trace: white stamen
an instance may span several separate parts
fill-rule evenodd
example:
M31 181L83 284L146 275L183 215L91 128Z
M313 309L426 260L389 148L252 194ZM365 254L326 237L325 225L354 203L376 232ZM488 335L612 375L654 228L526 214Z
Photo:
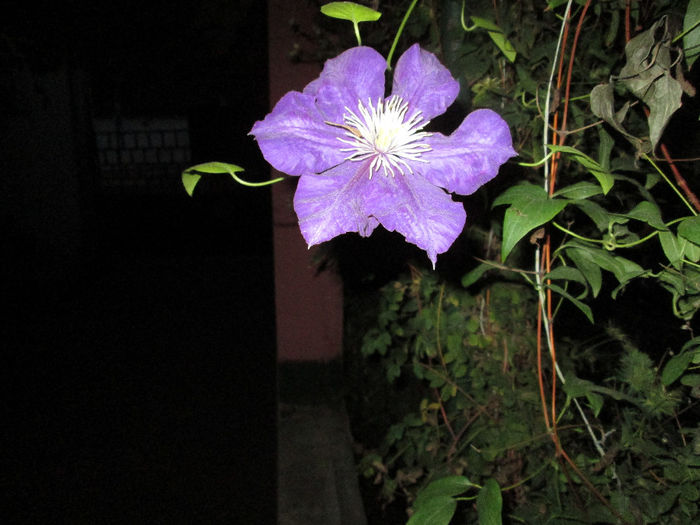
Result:
M396 169L402 175L413 172L410 162L428 162L420 156L433 148L421 141L432 133L420 131L428 122L423 120L420 111L415 112L407 119L408 104L396 95L386 101L378 100L375 106L369 99L367 106L358 100L357 114L347 107L343 125L328 122L328 124L345 129L346 133L338 139L351 147L339 150L351 154L344 160L359 161L371 159L369 177L381 169L385 176L395 176Z

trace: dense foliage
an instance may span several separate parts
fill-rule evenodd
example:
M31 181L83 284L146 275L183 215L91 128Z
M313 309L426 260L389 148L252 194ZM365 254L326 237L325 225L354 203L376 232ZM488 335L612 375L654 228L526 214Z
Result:
M412 525L423 523L518 523L692 523L700 520L700 372L700 339L695 332L700 299L700 204L695 196L700 153L697 97L700 1L495 1L428 0L415 4L398 47L416 41L437 54L462 84L458 111L490 106L510 123L519 157L482 191L466 200L467 209L483 207L488 214L470 214L465 233L470 260L457 280L452 273L415 268L385 284L378 295L353 296L349 285L348 354L350 370L364 369L365 375L355 374L349 401L362 450L360 467L385 505L403 505ZM386 53L410 2L378 2L381 20L361 26L364 42ZM329 37L320 50L344 43ZM434 125L450 126L449 116Z

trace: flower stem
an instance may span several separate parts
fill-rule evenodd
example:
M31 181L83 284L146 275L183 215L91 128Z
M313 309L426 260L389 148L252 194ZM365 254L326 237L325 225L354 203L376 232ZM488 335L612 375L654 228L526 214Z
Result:
M358 43L358 46L361 46L362 44L361 38L359 30L359 26L358 22L354 21L353 22L355 35Z
M409 17L417 3L417 0L413 0L408 8L400 25L391 47L389 53L387 57L387 66L388 70L391 70L391 61L399 40L400 36L401 35Z
M250 182L240 178L233 171L229 171L229 173L234 180L240 184L245 186L252 187L260 187L273 184L284 180L284 177L280 177L273 179L261 182Z

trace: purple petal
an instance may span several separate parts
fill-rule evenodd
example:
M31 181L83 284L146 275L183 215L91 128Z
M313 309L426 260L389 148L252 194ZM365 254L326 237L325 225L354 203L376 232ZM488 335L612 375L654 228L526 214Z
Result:
M310 246L326 241L346 232L358 232L363 236L369 236L378 224L377 220L366 213L363 198L367 186L373 182L368 176L369 162L346 162L320 175L305 175L300 178L294 198L294 207L297 214L302 235Z
M365 200L367 210L371 212L387 230L402 233L407 241L426 251L434 267L438 253L446 252L462 231L466 220L466 213L462 204L452 201L451 197L441 189L431 184L415 172L411 175L391 177L375 175L371 181Z
M449 137L436 133L424 140L433 148L421 157L429 163L421 170L428 181L449 191L466 195L472 193L495 176L503 163L517 154L513 148L511 135L507 124L494 110L482 109L470 113L458 128Z
M386 69L386 60L375 50L368 47L354 47L327 61L319 78L315 80L306 86L304 93L315 97L318 108L324 114L324 120L341 123L346 107L355 109L359 100L365 102L370 99L374 102L384 97L384 73Z
M271 113L266 116L264 120L255 123L250 133L254 135L265 159L276 169L290 175L300 175L306 173L319 173L343 161L345 154L339 151L342 144L338 139L341 134L337 128L324 123L324 119L315 106L313 97L297 92L288 92L277 104Z
M433 54L421 49L418 44L414 44L398 60L394 76L393 95L398 95L412 107L422 111L424 119L429 120L445 112L459 94L459 84Z

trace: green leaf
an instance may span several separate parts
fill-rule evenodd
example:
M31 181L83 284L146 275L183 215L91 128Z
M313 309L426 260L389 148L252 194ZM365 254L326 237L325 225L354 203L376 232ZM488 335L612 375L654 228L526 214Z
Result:
M522 184L510 188L494 200L493 206L512 204L505 212L503 227L503 237L501 257L504 262L517 242L533 229L546 223L555 216L567 205L568 201L557 199L551 199L543 188L530 184Z
M607 194L614 184L614 176L605 169L596 161L575 148L568 146L547 145L550 151L570 154L572 159L588 170L598 181L604 194Z
M661 381L664 386L668 386L681 376L685 371L693 359L695 353L691 352L686 352L672 357L665 365L661 375Z
M476 506L480 525L502 525L502 497L500 488L497 482L491 478L486 481L478 494Z
M241 167L236 165L219 162L209 162L190 167L183 171L181 175L183 186L190 197L192 197L195 188L201 177L200 173L211 174L229 173L237 182L247 184L234 174L245 170Z
M577 282L585 286L587 282L582 272L577 268L569 266L558 266L545 275L545 279L554 280L561 280Z
M598 133L600 140L598 150L598 163L606 170L610 171L610 156L614 148L615 142L611 135L606 130L603 126L598 126Z
M660 232L658 236L663 250L670 263L676 268L680 269L682 265L683 251L683 244L671 231L666 231L664 232Z
M546 287L570 301L574 305L586 316L591 323L594 323L592 310L589 306L582 302L578 299L574 297L562 288L554 284L549 283Z
M662 219L659 207L655 204L649 201L642 201L630 211L623 215L626 217L632 218L646 223L658 230L664 231L668 230Z
M438 479L431 482L424 488L420 490L413 505L414 510L421 508L427 501L438 496L455 496L463 493L475 485L464 476L455 475Z
M510 41L506 38L504 33L501 28L491 21L480 17L471 16L470 18L474 25L479 28L486 29L492 40L507 59L512 63L514 62L517 55L517 53Z
M684 17L683 30L683 44L685 57L688 69L691 69L693 64L700 54L700 0L690 0Z
M603 232L607 230L612 214L597 203L590 200L579 200L572 203L587 215L595 224L599 231Z
M480 264L463 276L461 282L462 286L466 288L470 286L480 279L486 271L493 268L493 266L485 263L480 263Z
M697 245L700 245L700 216L695 216L684 219L679 225L677 232L679 237L681 237Z
M193 192L197 184L201 178L201 175L194 173L188 173L187 171L183 171L181 176L183 185L188 195L191 197L193 196Z
M239 184L250 187L260 187L270 185L284 180L284 176L261 182L249 182L237 176L236 173L244 171L242 167L232 164L220 162L208 162L190 167L183 171L182 178L186 189L191 196L195 186L199 180L199 177L193 178L193 176L200 174L222 174L227 173Z
M579 200L586 199L593 196L601 194L602 192L600 185L585 181L582 181L560 189L553 194L554 197L563 197L572 200Z
M186 169L185 172L193 172L191 171L202 173L235 173L245 171L242 167L232 164L220 162L209 162L196 165Z
M700 385L700 374L685 374L681 379L681 384L691 387L696 387Z
M381 17L381 13L368 7L352 2L343 1L345 2L332 2L321 6L321 12L325 15L333 18L351 21L354 24L361 22L376 21Z
M426 501L411 517L408 521L406 525L448 525L454 515L458 503L452 498L448 496L437 496Z
M566 249L566 253L571 260L582 273L590 285L592 290L593 296L597 297L602 285L602 273L599 265L594 260L586 248L576 247L570 247Z
M612 272L620 283L623 284L630 279L644 273L643 268L636 263L620 256L615 256L604 250L591 247L590 251L596 263L605 269Z

